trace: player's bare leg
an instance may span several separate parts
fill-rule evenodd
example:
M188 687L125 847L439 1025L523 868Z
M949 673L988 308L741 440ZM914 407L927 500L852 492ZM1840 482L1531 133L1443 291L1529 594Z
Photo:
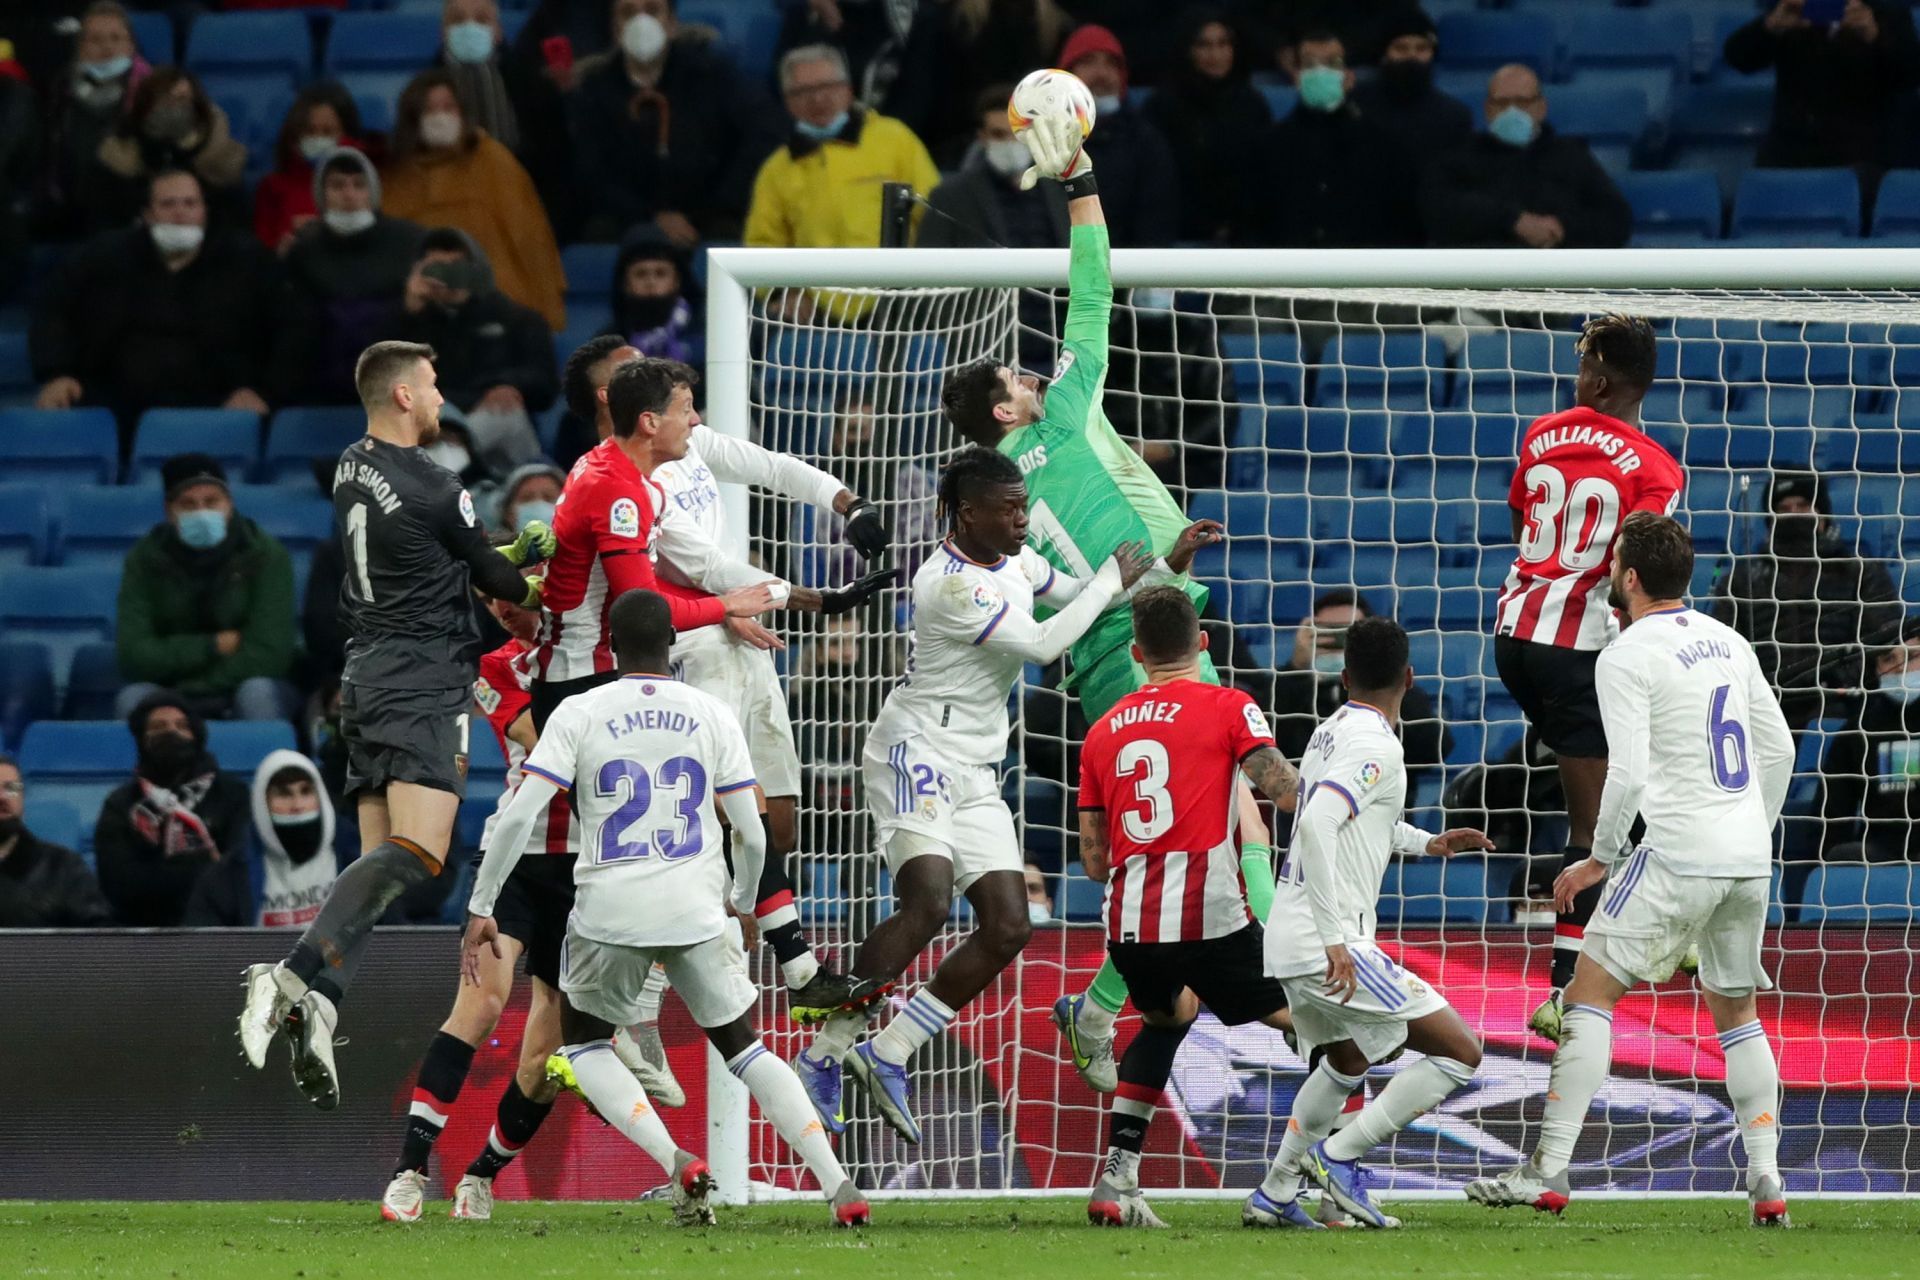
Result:
M1118 1082L1109 1124L1109 1144L1099 1177L1089 1196L1088 1221L1099 1226L1160 1228L1166 1225L1152 1210L1139 1189L1139 1164L1144 1141L1159 1098L1163 1095L1177 1051L1199 1011L1199 1002L1190 990L1181 992L1171 1013L1158 1010L1142 1013L1142 1028L1129 1045L1118 1067Z
M485 1144L456 1186L450 1217L466 1220L489 1220L493 1204L492 1181L524 1149L552 1109L560 1087L547 1076L547 1061L561 1048L560 993L537 977L531 983L529 1010L523 1030L516 1073L497 1105L495 1122Z

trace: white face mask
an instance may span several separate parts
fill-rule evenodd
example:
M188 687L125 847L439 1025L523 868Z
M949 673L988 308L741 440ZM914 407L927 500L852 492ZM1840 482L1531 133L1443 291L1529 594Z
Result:
M163 223L155 223L150 225L150 233L157 248L165 254L187 253L198 249L204 241L204 228L199 226Z
M469 452L464 446L446 439L424 447L425 453L432 461L456 475L461 474L469 466L471 459Z
M623 50L638 63L651 63L665 50L668 40L665 28L659 20L650 14L638 14L628 20L622 29L621 42Z
M445 111L436 111L423 114L420 119L420 133L422 141L429 146L439 148L453 147L459 140L462 129L462 118L457 112Z
M1017 139L999 139L983 143L982 151L985 161L996 173L1005 178L1013 178L1025 170L1031 162L1025 145Z
M360 210L342 211L328 210L322 215L324 223L328 230L338 235L352 235L369 229L375 224L376 214L370 208Z
M302 156L310 163L316 161L340 145L337 137L322 135L306 135L298 141L298 148Z
M1053 918L1044 904L1029 900L1027 906L1030 924L1037 925L1046 925L1052 922Z

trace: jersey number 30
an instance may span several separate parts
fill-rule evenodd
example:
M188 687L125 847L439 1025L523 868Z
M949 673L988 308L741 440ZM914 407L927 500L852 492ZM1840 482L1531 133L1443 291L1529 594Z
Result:
M1529 499L1518 547L1520 559L1529 564L1543 563L1556 557L1564 570L1579 572L1596 569L1605 561L1619 522L1620 491L1610 480L1596 476L1581 477L1570 488L1560 468L1543 462L1528 469L1523 478Z
M1157 839L1171 828L1175 820L1171 796L1167 788L1170 769L1168 750L1162 742L1150 739L1140 739L1125 743L1117 753L1116 763L1120 777L1133 779L1135 800L1139 807L1126 810L1121 814L1121 826L1129 840L1141 844Z
M601 826L596 846L596 863L648 858L657 852L662 859L673 860L699 853L703 849L702 815L707 799L707 777L702 763L691 757L673 757L660 766L656 780L640 762L629 760L610 760L603 764L595 777L595 793L601 799L613 799L625 793L626 799ZM651 833L651 839L623 840L628 829L648 815L656 781L661 787L677 789L675 809L679 828L663 827Z

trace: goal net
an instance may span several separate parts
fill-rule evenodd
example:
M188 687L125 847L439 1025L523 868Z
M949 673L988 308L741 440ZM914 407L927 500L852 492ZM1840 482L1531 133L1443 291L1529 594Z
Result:
M1907 792L1920 782L1920 721L1878 676L1920 595L1902 560L1920 542L1920 311L1891 281L1920 284L1912 255L1750 253L1557 255L1119 254L1106 412L1193 516L1222 520L1229 538L1200 556L1215 661L1274 715L1281 746L1296 759L1316 719L1336 706L1338 678L1315 674L1317 604L1393 615L1409 630L1420 696L1407 709L1411 822L1487 827L1495 855L1394 864L1380 909L1382 945L1445 993L1487 1043L1476 1081L1372 1158L1391 1193L1442 1192L1516 1161L1537 1136L1552 1047L1525 1029L1546 988L1553 915L1538 900L1566 833L1557 776L1493 670L1492 601L1515 556L1508 496L1519 434L1534 416L1572 405L1579 324L1611 310L1651 317L1659 335L1659 370L1644 425L1686 468L1681 511L1699 550L1691 602L1725 614L1758 644L1797 734L1798 759L1778 856L1761 1013L1782 1067L1781 1160L1792 1192L1919 1192L1912 927ZM716 253L708 420L828 466L884 510L902 580L872 611L846 619L790 618L784 669L805 777L795 877L813 944L840 964L893 902L872 841L857 765L864 734L908 656L906 581L935 545L934 476L958 442L937 411L944 376L981 355L1048 373L1064 312L1064 253ZM1105 1106L1062 1062L1049 1014L1056 997L1083 989L1102 959L1101 892L1077 867L1072 785L1085 723L1057 668L1027 670L1004 787L1046 898L1025 955L913 1063L921 1146L898 1143L851 1088L843 1158L867 1187L893 1191L1084 1193L1105 1145ZM1575 1157L1576 1187L1673 1194L1726 1192L1744 1184L1721 1056L1697 983L1684 977L1626 998L1614 1020L1615 1065ZM1242 1195L1262 1177L1306 1068L1277 1032L1201 1018L1183 1048L1142 1169L1146 1185ZM846 581L859 567L833 518L762 495L750 500L751 551L772 569L813 585ZM1772 545L1768 486L1786 476L1824 515L1823 535L1805 548ZM760 1189L808 1185L792 1156L756 1116L734 1158ZM783 1055L799 1051L768 956L760 1024ZM965 905L903 985L910 991L971 924ZM1404 1061L1373 1070L1375 1091Z

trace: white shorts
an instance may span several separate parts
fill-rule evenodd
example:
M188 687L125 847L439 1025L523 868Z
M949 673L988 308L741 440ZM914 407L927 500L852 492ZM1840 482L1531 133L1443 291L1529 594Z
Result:
M1583 951L1623 984L1656 983L1670 978L1690 945L1699 944L1701 984L1717 994L1736 997L1773 986L1761 965L1762 943L1770 893L1770 877L1725 878L1675 875L1644 845L1614 869L1586 931Z
M928 752L920 738L888 744L870 735L863 756L867 803L890 874L897 876L903 862L928 851L947 857L953 864L955 890L962 893L986 873L1004 870L1022 874L1025 862L1012 814L1003 799L995 769L982 765L956 765ZM915 835L919 840L896 841L897 832Z
M675 647L673 658L676 671L687 685L722 701L734 709L744 731L757 782L768 797L797 797L800 792L800 768L788 709L771 653L731 639Z
M618 1028L641 1020L641 991L654 964L659 963L697 1025L707 1029L732 1023L755 1006L759 995L748 976L744 952L731 930L703 942L680 946L634 947L582 938L570 924L561 955L560 987L576 1009Z
M1282 978L1302 1058L1308 1056L1314 1048L1350 1039L1370 1062L1381 1062L1392 1056L1406 1041L1407 1023L1450 1007L1443 996L1423 980L1402 968L1378 948L1362 944L1349 947L1360 984L1351 999L1344 1004L1326 993L1324 975Z

